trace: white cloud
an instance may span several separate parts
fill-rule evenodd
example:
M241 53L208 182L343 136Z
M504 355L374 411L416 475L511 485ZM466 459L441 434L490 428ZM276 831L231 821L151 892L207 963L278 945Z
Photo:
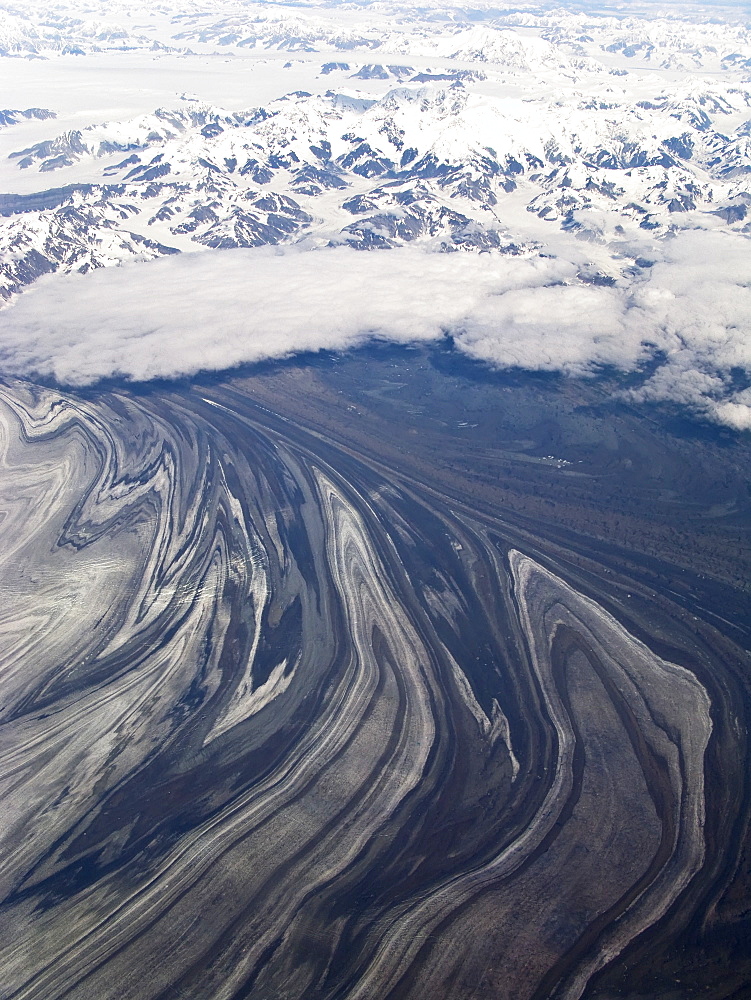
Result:
M467 324L467 330L456 338L457 345L472 356L503 367L514 366L533 369L560 370L572 374L586 374L595 364L612 364L622 368L632 368L644 354L639 336L625 340L624 319L626 297L623 290L580 284L514 289L496 299L486 299Z
M5 371L49 375L69 384L84 384L112 374L142 379L188 375L202 369L218 369L306 350L346 348L375 335L402 342L436 339L473 321L511 289L529 288L575 277L572 265L549 258L505 261L485 256L427 254L412 248L371 253L342 248L310 252L264 248L257 250L210 251L103 270L85 275L50 276L42 279L0 315L0 363Z
M657 351L666 359L634 398L675 400L704 411L711 418L738 428L751 427L751 397L729 387L732 368L751 373L751 256L746 239L714 232L683 233L662 245L663 259L630 283L606 287L579 282L575 263L553 257L507 258L489 254L430 254L413 247L366 253L342 247L315 251L261 249L198 253L79 275L45 277L0 314L0 366L6 373L51 376L66 384L81 385L112 375L141 380L188 375L308 350L344 349L375 336L403 343L436 339L451 332L459 349L490 364L586 374L602 364L630 370Z
M713 410L715 417L719 422L740 430L751 430L751 393L742 393L744 401L737 400L714 404Z

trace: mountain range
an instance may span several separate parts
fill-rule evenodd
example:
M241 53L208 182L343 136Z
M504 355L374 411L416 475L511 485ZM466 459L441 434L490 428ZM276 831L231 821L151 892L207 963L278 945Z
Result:
M0 8L0 54L14 58L85 59L105 50L148 50L154 60L168 53L229 53L238 60L257 50L296 53L310 80L310 90L294 90L245 109L223 108L186 92L150 113L55 131L56 106L0 111L0 128L8 134L30 120L48 126L46 138L9 150L2 177L24 176L25 192L0 195L0 296L9 299L45 272L78 271L188 251L291 243L313 248L343 244L366 251L416 243L433 252L464 251L519 255L553 252L557 233L590 243L592 263L581 272L584 280L613 285L651 263L650 247L681 229L723 228L748 237L751 169L751 36L742 24L543 11L486 12L477 24L453 19L446 10L429 20L406 8L385 22L375 6L352 14L353 5L310 10L228 4L177 10L77 4L43 14L35 5ZM285 67L278 60L269 64L283 86Z

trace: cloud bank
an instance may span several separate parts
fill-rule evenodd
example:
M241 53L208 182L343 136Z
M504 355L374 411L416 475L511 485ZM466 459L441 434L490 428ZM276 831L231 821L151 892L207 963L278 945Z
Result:
M412 247L365 253L342 247L310 251L268 248L188 254L80 275L54 275L42 279L0 315L0 369L8 374L50 376L67 385L86 385L111 376L140 380L185 376L315 349L344 350L376 337L400 343L436 340L450 332L459 351L493 365L586 375L607 364L629 372L650 358L661 359L653 375L634 394L634 399L679 401L719 422L741 429L751 429L751 392L738 384L739 373L751 374L751 252L747 241L715 232L685 232L662 244L663 259L635 277L608 288L579 281L576 263L558 257L504 258L489 254L434 254Z

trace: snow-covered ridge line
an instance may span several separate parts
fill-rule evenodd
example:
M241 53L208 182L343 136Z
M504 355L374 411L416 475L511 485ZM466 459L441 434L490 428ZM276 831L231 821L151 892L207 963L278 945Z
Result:
M424 8L369 5L365 12L352 3L302 8L294 5L220 2L212 4L93 4L76 2L57 6L7 3L0 6L0 55L44 58L111 51L134 50L160 52L278 50L292 52L340 51L458 59L499 65L508 71L549 69L557 72L642 65L666 69L747 70L751 67L751 35L747 24L721 22L705 13L687 10L684 16L607 16L535 6L502 14L491 8L484 15L473 5L472 14L458 6L426 17Z
M38 196L3 200L0 210L8 220L1 229L0 293L6 298L48 270L86 269L120 261L109 240L103 253L101 232L119 233L117 243L126 257L207 247L221 248L304 242L307 247L346 244L364 250L418 242L433 250L490 250L517 255L545 245L556 231L577 236L598 248L588 269L597 281L616 282L650 256L649 243L679 229L724 227L748 235L751 167L751 89L709 81L658 88L651 99L635 101L621 86L611 85L600 100L576 90L567 97L491 97L476 92L472 82L456 77L452 82L410 83L390 89L380 99L347 88L318 95L296 92L260 107L234 112L192 100L128 120L72 130L10 154L20 170L40 172ZM62 175L75 166L78 183L51 185L45 177ZM54 252L54 243L65 236L66 253Z
M0 109L0 128L4 128L28 120L44 120L56 118L55 112L44 108L29 108L25 110L13 109Z

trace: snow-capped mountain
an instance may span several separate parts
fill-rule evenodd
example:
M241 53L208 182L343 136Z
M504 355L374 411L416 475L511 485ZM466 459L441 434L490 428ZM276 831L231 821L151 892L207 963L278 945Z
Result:
M169 51L170 47L147 35L130 29L124 21L120 23L88 17L81 17L72 12L68 14L61 10L47 10L43 17L35 16L34 10L16 6L0 7L0 57L43 58L122 50Z
M233 58L240 74L263 72L278 83L278 95L254 104L224 106L187 95L146 113L55 130L55 107L0 112L0 129L31 139L6 148L2 177L23 179L23 193L0 195L0 295L7 299L43 273L86 269L178 252L296 242L311 248L343 244L368 251L415 243L434 251L469 251L516 255L554 251L555 233L578 237L592 246L592 273L603 281L615 282L649 256L644 247L680 229L724 227L747 239L751 198L751 34L743 24L525 9L483 14L436 8L435 16L377 3L363 12L349 5L308 9L227 2L182 5L181 9L80 1L47 10L34 4L0 7L0 53L71 60L66 51L155 60ZM284 93L285 71L305 76L308 88ZM259 58L270 51L295 56L291 62Z
M31 108L24 110L0 109L0 128L4 128L8 126L14 125L26 120L45 120L57 117L54 112L48 109L38 108Z
M42 272L104 265L128 257L174 252L195 246L223 248L305 240L314 245L343 243L369 250L421 240L434 249L490 250L515 253L545 243L545 227L571 230L596 241L624 238L630 230L659 236L677 228L723 224L745 232L751 157L751 90L742 87L662 88L652 99L634 102L615 84L598 100L580 94L557 98L492 97L474 92L472 80L412 82L390 89L379 99L345 89L319 94L295 93L242 113L190 102L129 120L68 131L10 154L19 170L38 172L42 194L4 200L3 254L14 262L4 266L3 295L11 294ZM519 208L542 223L532 240L518 224ZM72 168L87 179L70 187L52 184Z
M303 5L233 0L152 4L139 0L65 0L52 6L39 0L0 4L0 53L11 56L42 57L133 50L163 52L256 50L294 52L332 51L378 55L398 52L503 65L506 70L526 71L544 66L594 67L597 63L692 71L748 68L751 57L751 32L743 19L730 20L663 7L658 14L635 16L629 2L609 3L607 12L568 9L557 4L523 2L502 11L490 0L477 0L469 7L448 2L412 6L391 0L376 0L366 5L325 1Z

